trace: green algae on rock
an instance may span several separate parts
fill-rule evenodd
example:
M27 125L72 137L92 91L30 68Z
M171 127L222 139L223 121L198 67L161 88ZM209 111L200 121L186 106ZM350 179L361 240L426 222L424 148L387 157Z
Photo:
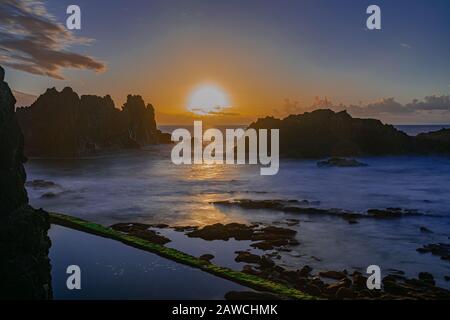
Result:
M281 284L252 275L218 266L177 250L147 241L112 229L98 224L67 215L53 212L49 213L51 223L96 235L119 241L127 245L159 255L166 258L201 270L217 276L246 286L253 289L270 292L275 294L294 299L307 300L313 300L317 298L298 290Z

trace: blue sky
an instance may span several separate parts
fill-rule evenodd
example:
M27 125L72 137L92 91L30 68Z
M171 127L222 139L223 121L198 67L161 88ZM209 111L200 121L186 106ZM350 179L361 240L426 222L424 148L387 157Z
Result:
M179 0L113 1L102 0L81 1L49 0L42 3L56 21L63 23L66 17L65 10L69 4L78 4L82 10L82 30L74 32L74 36L94 39L90 45L71 44L70 50L105 65L105 70L95 67L59 67L56 71L64 80L7 68L8 80L17 91L38 95L48 87L62 88L68 84L80 93L111 94L118 105L124 101L127 93L139 93L166 113L182 112L190 89L205 81L217 83L231 96L234 105L241 114L269 114L283 110L285 98L298 102L298 106L309 106L316 96L326 97L336 105L366 105L384 98L394 98L403 105L430 95L448 95L450 91L450 0L385 1L343 0L304 0L258 1L254 0L200 1ZM382 11L382 31L365 30L366 9L369 4L378 4ZM436 122L443 114L426 115L421 114L391 115L385 119L399 122ZM450 115L444 114L445 120L450 122Z

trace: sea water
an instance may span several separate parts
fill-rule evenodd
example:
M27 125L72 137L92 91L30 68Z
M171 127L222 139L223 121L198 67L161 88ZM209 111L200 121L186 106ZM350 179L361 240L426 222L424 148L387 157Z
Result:
M396 268L405 271L408 276L417 277L418 272L427 271L434 275L439 286L450 288L443 276L450 276L450 263L430 254L419 254L416 249L430 243L450 243L450 156L409 156L357 158L369 166L352 168L319 168L314 160L281 160L279 173L274 176L260 176L258 166L218 165L176 166L170 160L171 146L152 146L144 150L123 152L108 156L79 159L33 159L26 164L28 180L41 179L54 182L55 186L44 189L28 187L30 202L33 206L64 213L107 225L123 222L164 223L171 225L203 225L229 222L278 224L287 218L300 219L299 225L290 227L296 230L300 245L291 252L283 254L280 264L288 268L300 268L307 263L316 270L364 270L369 265L377 263L385 274ZM361 219L359 223L352 225L339 217L303 216L267 210L248 210L215 206L212 201L242 199L292 199L317 201L320 208L336 208L364 213L367 209L394 207L417 210L425 215L396 219ZM249 243L237 241L206 241L188 238L182 233L166 230L173 241L169 245L195 255L213 253L216 257L213 262L238 269L243 266L234 262L234 251L249 248ZM432 233L421 232L420 227L428 228ZM59 249L58 254L70 254Z

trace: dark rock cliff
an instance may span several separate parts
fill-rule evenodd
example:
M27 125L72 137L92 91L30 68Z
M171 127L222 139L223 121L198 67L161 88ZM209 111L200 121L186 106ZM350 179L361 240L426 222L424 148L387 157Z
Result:
M450 129L442 129L440 130L426 133L422 133L417 136L420 139L428 140L432 140L442 142L449 143L450 145Z
M351 117L346 111L336 112L326 109L322 109L298 115L291 115L283 119L276 119L272 117L262 118L251 124L249 128L262 129L280 129L280 155L285 157L304 158L320 158L332 156L367 156L413 154L422 154L438 152L449 152L450 148L438 139L431 141L431 135L418 138L412 137L390 125L384 124L380 121L375 119L361 119Z
M24 185L26 176L23 164L26 160L23 152L24 142L22 133L17 121L14 109L16 101L8 85L4 80L4 70L0 66L0 299L48 299L52 297L50 269L50 262L48 258L48 251L50 247L50 240L46 234L50 226L47 213L35 210L28 205L28 199Z
M129 95L121 110L116 108L110 96L101 97L93 95L84 95L80 97L71 88L67 87L60 92L55 89L49 89L42 95L29 107L17 109L17 116L25 137L25 153L30 156L51 156L74 157L95 154L99 152L129 148L138 148L145 145L161 143L167 141L166 137L156 127L154 107L150 104L146 105L140 96Z

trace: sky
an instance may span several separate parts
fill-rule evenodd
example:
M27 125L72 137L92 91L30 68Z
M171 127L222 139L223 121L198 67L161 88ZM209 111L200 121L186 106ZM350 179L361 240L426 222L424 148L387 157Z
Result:
M280 117L326 107L337 110L345 109L355 116L376 118L394 124L450 123L450 0L400 0L392 1L370 0L284 0L272 1L250 0L135 0L131 1L87 0L52 0L46 1L0 0L0 64L6 68L6 79L16 94L20 105L28 105L49 87L63 88L70 85L79 94L112 95L117 108L123 104L128 94L139 94L156 108L158 124L188 124L198 117L222 124L247 124L258 117L270 115ZM213 86L225 105L195 114L192 97ZM71 31L65 29L66 9L71 3L81 7L81 30ZM374 3L381 8L382 30L367 30L366 25L366 8Z

